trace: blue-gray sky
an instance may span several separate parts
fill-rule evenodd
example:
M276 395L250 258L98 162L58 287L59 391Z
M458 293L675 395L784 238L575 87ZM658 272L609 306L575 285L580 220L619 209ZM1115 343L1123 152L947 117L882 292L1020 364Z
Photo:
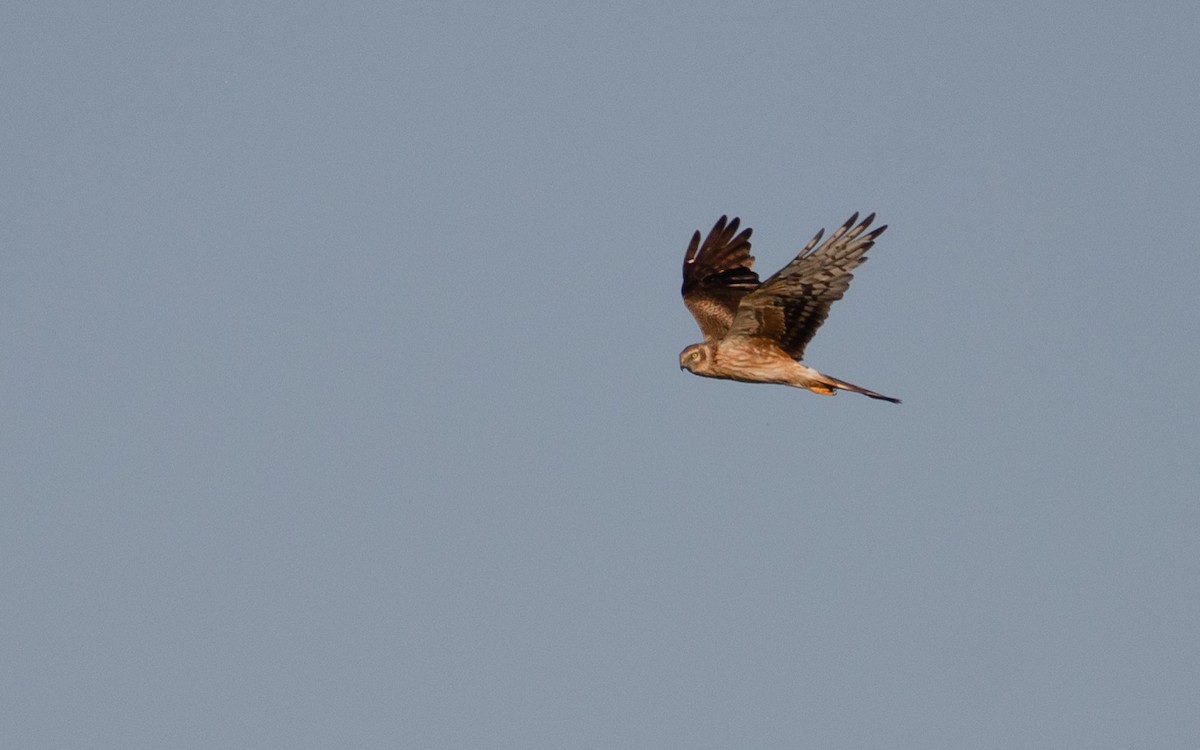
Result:
M1200 745L1200 316L1197 211L1200 206L1200 11L1194 3L618 3L20 3L0 13L0 84L3 96L0 523L0 745L23 748L797 748L1193 748ZM680 260L690 234L728 212L752 226L760 269L768 273L853 211L876 211L889 228L806 354L817 369L904 399L904 405L702 379L677 371L677 352L699 336L678 297Z

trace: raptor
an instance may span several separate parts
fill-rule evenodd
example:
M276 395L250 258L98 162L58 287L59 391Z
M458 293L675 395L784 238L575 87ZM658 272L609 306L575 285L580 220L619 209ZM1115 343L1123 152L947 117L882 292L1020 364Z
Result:
M696 319L705 341L688 346L680 354L680 367L701 376L751 382L780 384L807 389L821 395L833 395L840 389L899 404L899 400L821 373L801 363L805 348L828 315L831 304L843 296L857 268L886 226L867 231L876 217L872 213L859 222L857 212L822 243L823 228L793 260L764 282L753 269L749 227L738 233L740 219L721 216L702 243L700 231L694 233L684 258L682 293L684 303Z

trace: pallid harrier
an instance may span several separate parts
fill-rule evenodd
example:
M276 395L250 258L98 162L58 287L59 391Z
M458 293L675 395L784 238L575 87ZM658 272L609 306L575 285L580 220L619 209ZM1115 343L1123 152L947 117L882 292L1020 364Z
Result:
M848 287L854 269L866 260L865 253L887 226L863 234L875 218L872 213L859 224L857 212L817 248L823 228L790 263L761 284L752 266L750 227L738 234L739 218L720 217L702 244L700 231L695 232L685 255L682 290L683 300L697 322L706 340L683 349L679 365L697 375L749 382L773 383L801 387L822 395L834 395L838 388L895 403L900 401L818 372L800 363L805 348L827 316L832 303L841 298Z

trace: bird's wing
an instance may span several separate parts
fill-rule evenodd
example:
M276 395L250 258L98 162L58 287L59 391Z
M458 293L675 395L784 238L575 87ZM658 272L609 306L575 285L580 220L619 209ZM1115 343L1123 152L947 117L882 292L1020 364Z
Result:
M750 254L752 229L747 228L738 235L739 218L728 221L726 216L721 216L703 242L699 231L695 232L687 250L683 266L682 295L686 306L695 318L707 342L723 338L729 329L742 298L759 286L759 277L752 269L754 258Z
M770 338L778 341L782 349L795 359L801 359L806 346L827 317L832 303L842 297L852 278L852 271L866 260L865 254L873 245L876 238L886 229L886 225L867 233L867 229L876 216L872 213L856 225L859 215L855 214L818 247L824 230L820 231L792 261L753 291L742 298L728 334Z

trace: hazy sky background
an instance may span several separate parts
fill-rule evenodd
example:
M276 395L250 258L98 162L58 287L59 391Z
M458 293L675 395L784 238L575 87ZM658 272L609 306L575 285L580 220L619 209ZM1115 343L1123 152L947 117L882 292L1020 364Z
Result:
M1200 217L1200 7L1195 3L838 3L11 3L0 14L0 206L0 436L0 745L13 748L1194 748L1200 745ZM904 399L904 405L697 378L677 370L677 352L700 336L678 297L680 262L690 234L728 212L755 228L755 254L767 274L853 211L875 211L890 227L806 354L819 370Z

